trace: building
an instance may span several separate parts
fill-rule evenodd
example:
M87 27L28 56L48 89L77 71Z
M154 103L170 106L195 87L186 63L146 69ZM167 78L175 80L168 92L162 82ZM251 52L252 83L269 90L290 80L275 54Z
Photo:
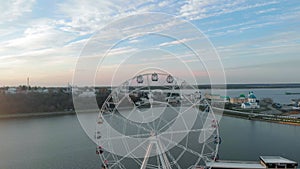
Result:
M291 102L292 105L296 107L300 107L300 99L292 99Z
M221 96L221 99L224 100L222 101L226 103L230 102L230 97L228 96Z
M5 92L5 94L16 94L17 92L17 88L13 87L9 87Z
M242 94L238 97L234 97L230 98L230 103L235 104L240 104L244 103L248 101L245 95L243 94Z
M206 93L205 96L206 99L213 100L220 100L221 98L222 97L218 94L210 94Z
M281 168L296 169L298 165L298 163L294 161L278 156L261 156L260 159L263 164L268 168Z
M260 108L259 102L254 94L253 90L252 92L249 92L247 100L247 102L242 103L241 108L246 109L253 109Z
M247 103L242 103L241 108L246 109L251 109L252 107L250 103L246 102Z
M257 99L256 96L255 96L253 91L251 91L250 93L249 91L248 98L248 102L251 103L256 103Z
M235 161L225 161L221 160L210 162L207 163L207 167L213 169L225 169L223 168L232 169L261 169L276 168L293 169L297 169L298 163L294 161L278 156L260 156L260 161L255 162Z
M93 88L88 88L84 91L80 93L82 94L79 94L79 97L95 97L96 95L95 89Z
M214 100L216 102L228 102L230 101L230 97L228 96L222 96L218 94L209 94L207 93L203 96L207 99L210 100ZM201 96L201 92L197 93L196 94L196 95ZM200 98L199 96L198 98Z

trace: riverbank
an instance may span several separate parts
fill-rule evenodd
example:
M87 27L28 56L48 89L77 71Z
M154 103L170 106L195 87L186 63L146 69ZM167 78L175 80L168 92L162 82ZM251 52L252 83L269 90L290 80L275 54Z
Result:
M284 118L280 116L269 115L250 113L246 112L242 112L225 109L223 111L223 115L232 117L245 119L250 120L263 121L275 123L282 124L292 125L296 126L300 126L300 119L292 118ZM213 108L219 110L219 111L221 110L217 108Z
M62 111L60 112L47 112L31 113L15 114L2 114L0 115L0 119L19 118L23 118L36 117L45 117L52 116L69 115L74 115L77 113L74 111Z
M231 110L226 109L222 110L223 111L223 115L232 117L245 119L250 120L263 121L281 124L285 124L289 125L300 126L300 119L299 119L279 118L279 117L267 115L250 113L246 112L242 112ZM67 115L74 115L77 113L74 111L63 111L59 112L44 112L34 113L14 114L4 114L0 115L0 119L20 118L40 117L58 116ZM218 108L213 108L216 109L220 111L220 109Z

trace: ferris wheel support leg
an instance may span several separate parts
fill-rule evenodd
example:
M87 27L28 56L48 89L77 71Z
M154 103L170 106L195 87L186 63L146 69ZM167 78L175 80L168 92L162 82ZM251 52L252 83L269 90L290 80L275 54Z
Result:
M147 148L147 150L143 161L140 169L146 169L146 168L150 154L153 146L153 144L154 143L150 142Z
M157 148L159 152L159 156L160 156L163 168L164 169L171 169L171 166L169 161L165 153L164 153L160 150L164 150L159 140L157 140Z

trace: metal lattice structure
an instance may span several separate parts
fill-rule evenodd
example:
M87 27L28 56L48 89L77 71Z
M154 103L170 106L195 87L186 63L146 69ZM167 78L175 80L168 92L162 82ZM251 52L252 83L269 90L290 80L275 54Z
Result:
M96 151L99 155L102 161L102 168L139 168L143 169L148 168L179 169L205 167L207 161L214 161L217 157L218 146L221 142L218 129L218 122L210 106L209 102L202 97L202 93L196 88L185 81L164 73L149 73L136 76L126 81L120 86L114 89L104 103L100 111L97 121L96 133L95 135L98 146Z

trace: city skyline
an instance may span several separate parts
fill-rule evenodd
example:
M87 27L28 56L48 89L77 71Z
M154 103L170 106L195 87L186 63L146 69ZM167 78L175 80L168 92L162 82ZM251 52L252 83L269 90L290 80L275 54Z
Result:
M0 2L0 34L0 86L15 86L25 84L29 76L33 86L65 86L72 81L77 59L85 45L95 32L111 22L123 17L149 12L160 12L172 15L189 22L196 26L212 43L219 55L225 71L227 83L299 83L300 79L295 78L295 74L299 71L300 34L298 29L300 25L300 2L283 0L273 1L247 1L243 0L231 1L217 1L213 0L205 1L125 1L99 1L95 0L81 1L60 1L18 0ZM150 37L130 39L125 43L113 49L110 54L112 63L107 63L108 69L104 72L114 69L113 58L132 53L137 59L142 53L144 57L142 61L149 62L154 62L160 59L169 59L165 51L145 52L148 47L158 46L162 49L167 48L173 52L184 56L185 52L181 51L177 41L166 38L157 38ZM204 84L209 83L205 71L193 72L199 76L199 83ZM125 65L123 74L132 74L129 67L143 67L142 62ZM109 85L110 78L102 74L101 81L96 85ZM191 43L196 40L191 37L178 40L183 43ZM195 62L186 56L189 63ZM179 33L184 31L177 27ZM183 78L187 74L180 74Z

